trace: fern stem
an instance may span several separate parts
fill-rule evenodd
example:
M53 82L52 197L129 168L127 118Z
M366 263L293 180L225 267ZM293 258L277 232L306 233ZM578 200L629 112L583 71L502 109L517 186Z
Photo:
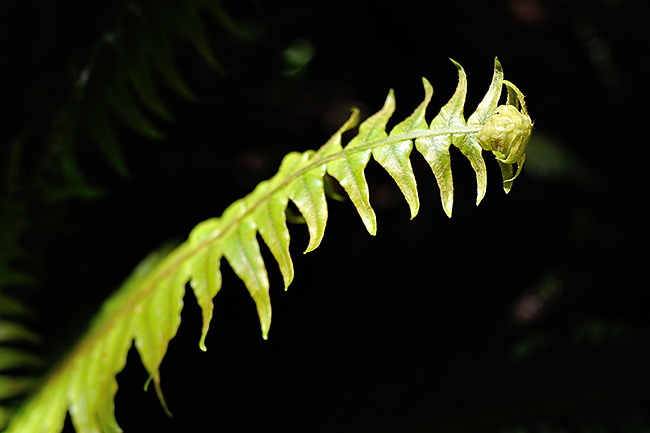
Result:
M329 161L337 159L343 156L392 144L398 143L403 141L426 137L461 134L467 134L478 133L482 126L481 126L459 127L448 127L429 130L419 130L388 137L357 146L351 149L344 149L340 152L334 153L328 157L309 165L307 168L296 173L296 177L309 170ZM293 180L295 176L290 177Z

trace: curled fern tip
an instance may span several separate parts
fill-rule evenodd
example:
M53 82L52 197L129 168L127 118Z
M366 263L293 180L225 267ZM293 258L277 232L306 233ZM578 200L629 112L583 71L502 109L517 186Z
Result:
M478 137L478 141L482 148L492 152L496 159L506 164L512 164L521 160L525 153L529 142L532 130L532 122L529 116L521 112L511 105L501 105L496 109L494 114L482 128L479 132Z

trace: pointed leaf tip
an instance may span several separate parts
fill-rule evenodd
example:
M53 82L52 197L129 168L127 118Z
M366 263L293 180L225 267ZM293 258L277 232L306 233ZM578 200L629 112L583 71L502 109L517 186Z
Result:
M454 59L450 58L448 59L460 70L464 69L463 68L460 64L461 63L456 62Z
M270 330L271 322L271 307L269 303L267 309L262 314L262 311L258 311L258 316L259 314L261 324L262 336L264 340L268 340L268 335Z
M479 206L482 200L485 196L485 188L481 189L483 190L479 189L477 193L476 206Z
M169 409L164 397L162 390L160 386L160 375L157 371L154 377L154 386L156 394L165 414L170 418L174 417L172 413Z

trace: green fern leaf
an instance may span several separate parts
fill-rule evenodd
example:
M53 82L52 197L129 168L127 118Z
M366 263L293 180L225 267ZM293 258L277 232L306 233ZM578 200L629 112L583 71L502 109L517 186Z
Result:
M286 209L289 198L285 190L277 194L262 205L253 213L252 217L262 238L271 251L279 265L286 290L291 283L294 275L293 264L289 252L289 233L286 224ZM277 185L282 178L276 175L275 182L263 184L265 186L260 188L258 194L264 195L268 192L275 190Z
M391 176L396 182L406 199L410 209L411 218L415 217L419 210L419 199L417 189L417 185L410 161L410 154L413 148L413 140L407 139L389 146L377 147L373 149L373 156L379 163ZM423 78L423 83L425 90L425 99L410 116L395 126L390 132L390 136L397 136L426 128L425 113L433 93L433 89L429 82ZM392 91L388 97L393 99Z
M42 360L37 356L22 350L6 347L0 347L0 371L8 370L13 368L22 367L39 366Z
M453 202L453 185L449 149L452 142L452 135L443 135L441 136L424 137L416 139L416 147L428 162L436 178L440 190L443 207L447 215L451 218ZM463 116L463 110L467 89L467 78L463 69L458 63L454 62L458 69L459 75L459 82L456 90L449 102L444 106L430 124L430 129L437 129L447 127L465 127L465 120Z
M172 114L163 102L154 84L154 76L153 65L148 62L147 56L146 45L143 39L141 39L137 48L136 55L129 59L130 61L125 66L126 71L130 80L142 103L148 107L162 119L168 122L172 122L173 118Z
M183 2L178 9L173 10L169 9L165 10L166 14L165 21L172 27L182 36L192 43L195 48L203 57L210 66L221 73L225 73L224 69L216 59L212 52L207 38L205 29L200 17L198 8L199 2L195 4L192 2Z
M223 214L223 221L237 227L230 231L226 231L222 242L224 251L224 255L235 272L244 283L256 304L261 323L264 338L266 338L270 327L271 313L269 290L269 283L267 274L256 237L257 229L253 216L247 215L246 203L242 200L231 205Z
M310 241L304 253L310 252L319 246L323 237L328 215L328 209L323 184L323 176L325 173L325 164L311 170L293 182L290 195L291 200L295 203L302 215L307 225L310 236ZM289 157L297 158L297 165L304 166L310 160L312 152L301 154L294 153L285 158L286 161Z
M28 317L33 315L33 312L26 306L15 298L0 292L0 315L3 317ZM12 272L4 266L0 268L2 275L0 278L0 288L4 285L8 285L13 282L18 283L25 281L29 281L29 276L24 276L16 271Z
M191 277L190 284L199 305L202 311L203 324L200 345L201 350L206 351L205 340L209 327L213 312L213 305L212 300L216 295L221 287L220 259L222 255L221 249L218 243L214 243L206 247L206 251L196 254L195 258L189 262ZM219 221L214 219L205 222L195 228L190 236L190 243L202 242L204 232L209 234L210 224Z
M124 80L117 80L109 85L110 89L106 96L108 102L121 119L135 131L145 137L155 140L159 140L163 138L162 134L146 117L141 111L138 104L132 95Z
M0 343L4 343L9 341L18 342L24 342L37 343L42 339L35 333L18 323L10 321L0 320ZM0 296L0 303L5 298ZM1 346L0 350L2 350Z
M495 58L495 66L492 81L487 92L474 113L468 117L467 126L484 125L495 110L501 95L501 91L503 84L503 72L502 67L499 61ZM485 195L487 184L487 176L485 163L481 155L482 149L478 142L476 135L464 135L457 141L456 145L469 160L477 176L477 206Z
M364 170L371 157L371 149L350 153L342 153L340 134L337 134L337 140L330 141L322 155L326 157L335 154L342 154L342 157L333 160L327 166L327 172L338 181L347 193L355 206L366 228L371 235L376 235L376 217L369 201L369 189L365 177ZM352 139L346 147L346 150L354 149L366 143L372 134L380 112L367 120L359 126L359 135ZM352 128L357 122L359 113L356 109L344 126Z
M165 248L146 259L118 291L106 303L77 347L55 368L36 393L12 420L8 432L56 433L61 430L66 411L70 412L74 427L80 432L120 432L114 413L113 399L117 390L116 374L124 367L128 351L134 341L143 363L161 398L159 368L170 341L175 335L180 324L185 288L188 281L203 312L203 326L199 346L205 351L205 340L213 310L212 300L221 288L220 261L224 258L243 282L255 303L260 320L263 338L267 338L271 323L271 308L267 270L261 254L257 232L269 248L281 271L286 289L292 281L294 273L289 250L290 237L286 222L286 213L289 200L295 204L307 224L310 237L306 252L313 250L322 240L328 217L324 178L326 173L337 179L350 198L369 233L375 235L377 228L376 217L369 200L369 189L363 172L372 156L391 175L405 196L413 218L418 213L419 205L416 183L409 159L414 144L430 165L440 186L443 209L450 217L453 203L453 188L448 147L454 143L469 160L477 174L478 204L485 192L485 165L481 153L487 146L497 157L503 149L516 145L517 163L520 169L530 129L524 121L514 129L516 134L493 144L490 140L494 131L488 129L496 109L502 85L508 85L510 106L517 105L528 120L522 94L512 83L504 82L500 63L496 61L491 87L478 108L466 122L463 116L467 82L464 70L456 62L460 81L452 97L428 125L424 117L434 89L424 79L425 98L413 114L386 133L386 125L395 108L395 98L391 90L382 109L360 124L358 134L342 147L342 134L357 125L359 114L355 109L348 120L318 151L292 152L284 158L277 174L269 180L262 182L248 195L229 206L220 217L207 220L196 226L186 242L173 249ZM500 165L513 169L507 158ZM477 135L488 137L479 144ZM503 178L511 183L513 178Z
M86 118L86 125L89 132L104 155L123 178L128 177L128 170L124 161L122 150L119 145L119 141L109 120L107 114L103 108L95 106L90 110L90 114Z

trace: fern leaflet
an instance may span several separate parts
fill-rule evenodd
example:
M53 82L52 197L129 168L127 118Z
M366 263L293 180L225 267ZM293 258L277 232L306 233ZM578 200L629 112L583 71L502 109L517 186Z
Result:
M193 229L187 241L175 248L157 252L144 261L118 291L105 304L78 345L47 378L40 389L13 420L8 431L54 433L62 429L66 411L70 412L74 426L80 432L120 432L114 416L113 400L117 389L116 375L124 366L129 348L134 341L144 365L158 391L160 382L158 371L169 342L178 329L186 284L190 285L202 310L204 323L200 343L201 350L205 350L205 338L212 315L212 300L221 287L220 261L224 257L246 286L256 305L264 339L268 336L271 320L269 281L256 236L258 232L278 263L286 289L293 280L293 266L289 250L289 236L285 213L289 200L295 204L306 222L311 237L305 253L315 249L321 242L327 222L328 212L323 179L326 173L335 178L348 194L369 233L375 235L377 228L375 213L369 202L369 190L363 171L372 156L392 176L409 204L412 218L418 213L419 203L415 179L409 158L414 145L429 163L440 187L442 204L447 215L452 216L453 189L449 152L450 145L456 145L470 162L477 176L477 205L486 193L486 167L481 155L482 148L492 151L501 162L506 193L512 182L512 165L517 164L519 174L532 124L527 114L522 95L514 85L504 80L500 63L495 59L494 75L488 91L475 112L465 121L463 114L467 82L463 68L455 62L459 76L458 86L453 96L428 125L425 119L426 109L434 91L424 78L425 99L410 116L386 133L386 125L395 108L394 94L390 91L382 109L360 124L357 135L343 148L341 135L357 125L359 114L357 109L338 131L318 151L292 152L285 156L276 175L258 185L253 192L229 206L220 217L202 222ZM518 118L500 118L501 123L491 124L490 120L500 112L497 106L503 84L508 88L509 104L517 107ZM503 160L502 155L510 155L513 144L517 147L516 158Z

